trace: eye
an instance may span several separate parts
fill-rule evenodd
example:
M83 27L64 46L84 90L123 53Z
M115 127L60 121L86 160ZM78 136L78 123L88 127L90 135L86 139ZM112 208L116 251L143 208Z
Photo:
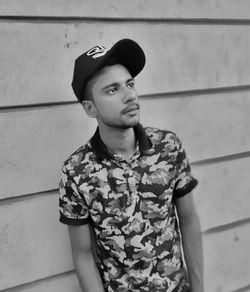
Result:
M118 90L117 87L112 87L108 88L105 92L107 95L111 95L115 94Z
M134 88L135 87L135 83L134 80L128 82L128 87L130 88Z

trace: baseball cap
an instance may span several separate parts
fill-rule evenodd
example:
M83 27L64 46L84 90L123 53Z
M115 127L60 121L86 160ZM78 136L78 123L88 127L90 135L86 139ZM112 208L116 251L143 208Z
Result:
M75 61L73 76L72 85L73 90L79 102L82 102L84 89L89 79L100 69L105 66L105 62L111 58L116 58L118 62L127 68L133 78L144 68L145 62L145 55L141 47L134 41L130 39L123 39L114 44L112 48L108 50L102 45L98 45L92 48L78 57Z

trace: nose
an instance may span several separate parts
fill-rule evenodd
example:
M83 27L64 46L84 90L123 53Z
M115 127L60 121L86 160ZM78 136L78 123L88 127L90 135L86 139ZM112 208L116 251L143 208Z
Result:
M126 88L124 91L124 103L134 102L136 101L138 96L136 90L133 88Z

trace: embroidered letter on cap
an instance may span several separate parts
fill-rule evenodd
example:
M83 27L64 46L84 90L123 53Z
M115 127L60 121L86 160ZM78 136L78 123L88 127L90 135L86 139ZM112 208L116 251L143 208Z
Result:
M97 58L102 56L106 54L107 50L105 47L101 46L96 46L94 47L87 52L87 56L92 56L92 58Z

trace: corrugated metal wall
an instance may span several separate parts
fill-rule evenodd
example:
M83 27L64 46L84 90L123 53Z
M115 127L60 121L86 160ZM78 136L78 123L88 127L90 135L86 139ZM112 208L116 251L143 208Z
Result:
M206 292L250 291L250 185L249 181L250 165L250 18L250 1L216 0L167 1L163 0L146 1L99 0L7 1L0 0L0 291L19 292L76 292L80 291L73 267L68 236L66 227L58 222L57 188L62 161L89 138L96 125L93 121L87 118L80 106L76 103L70 85L75 57L97 43L109 47L118 40L124 37L138 41L145 50L147 57L147 64L137 81L137 88L141 94L142 124L162 127L175 131L182 140L192 162L194 173L201 182L195 192L195 199L202 222L205 258Z

